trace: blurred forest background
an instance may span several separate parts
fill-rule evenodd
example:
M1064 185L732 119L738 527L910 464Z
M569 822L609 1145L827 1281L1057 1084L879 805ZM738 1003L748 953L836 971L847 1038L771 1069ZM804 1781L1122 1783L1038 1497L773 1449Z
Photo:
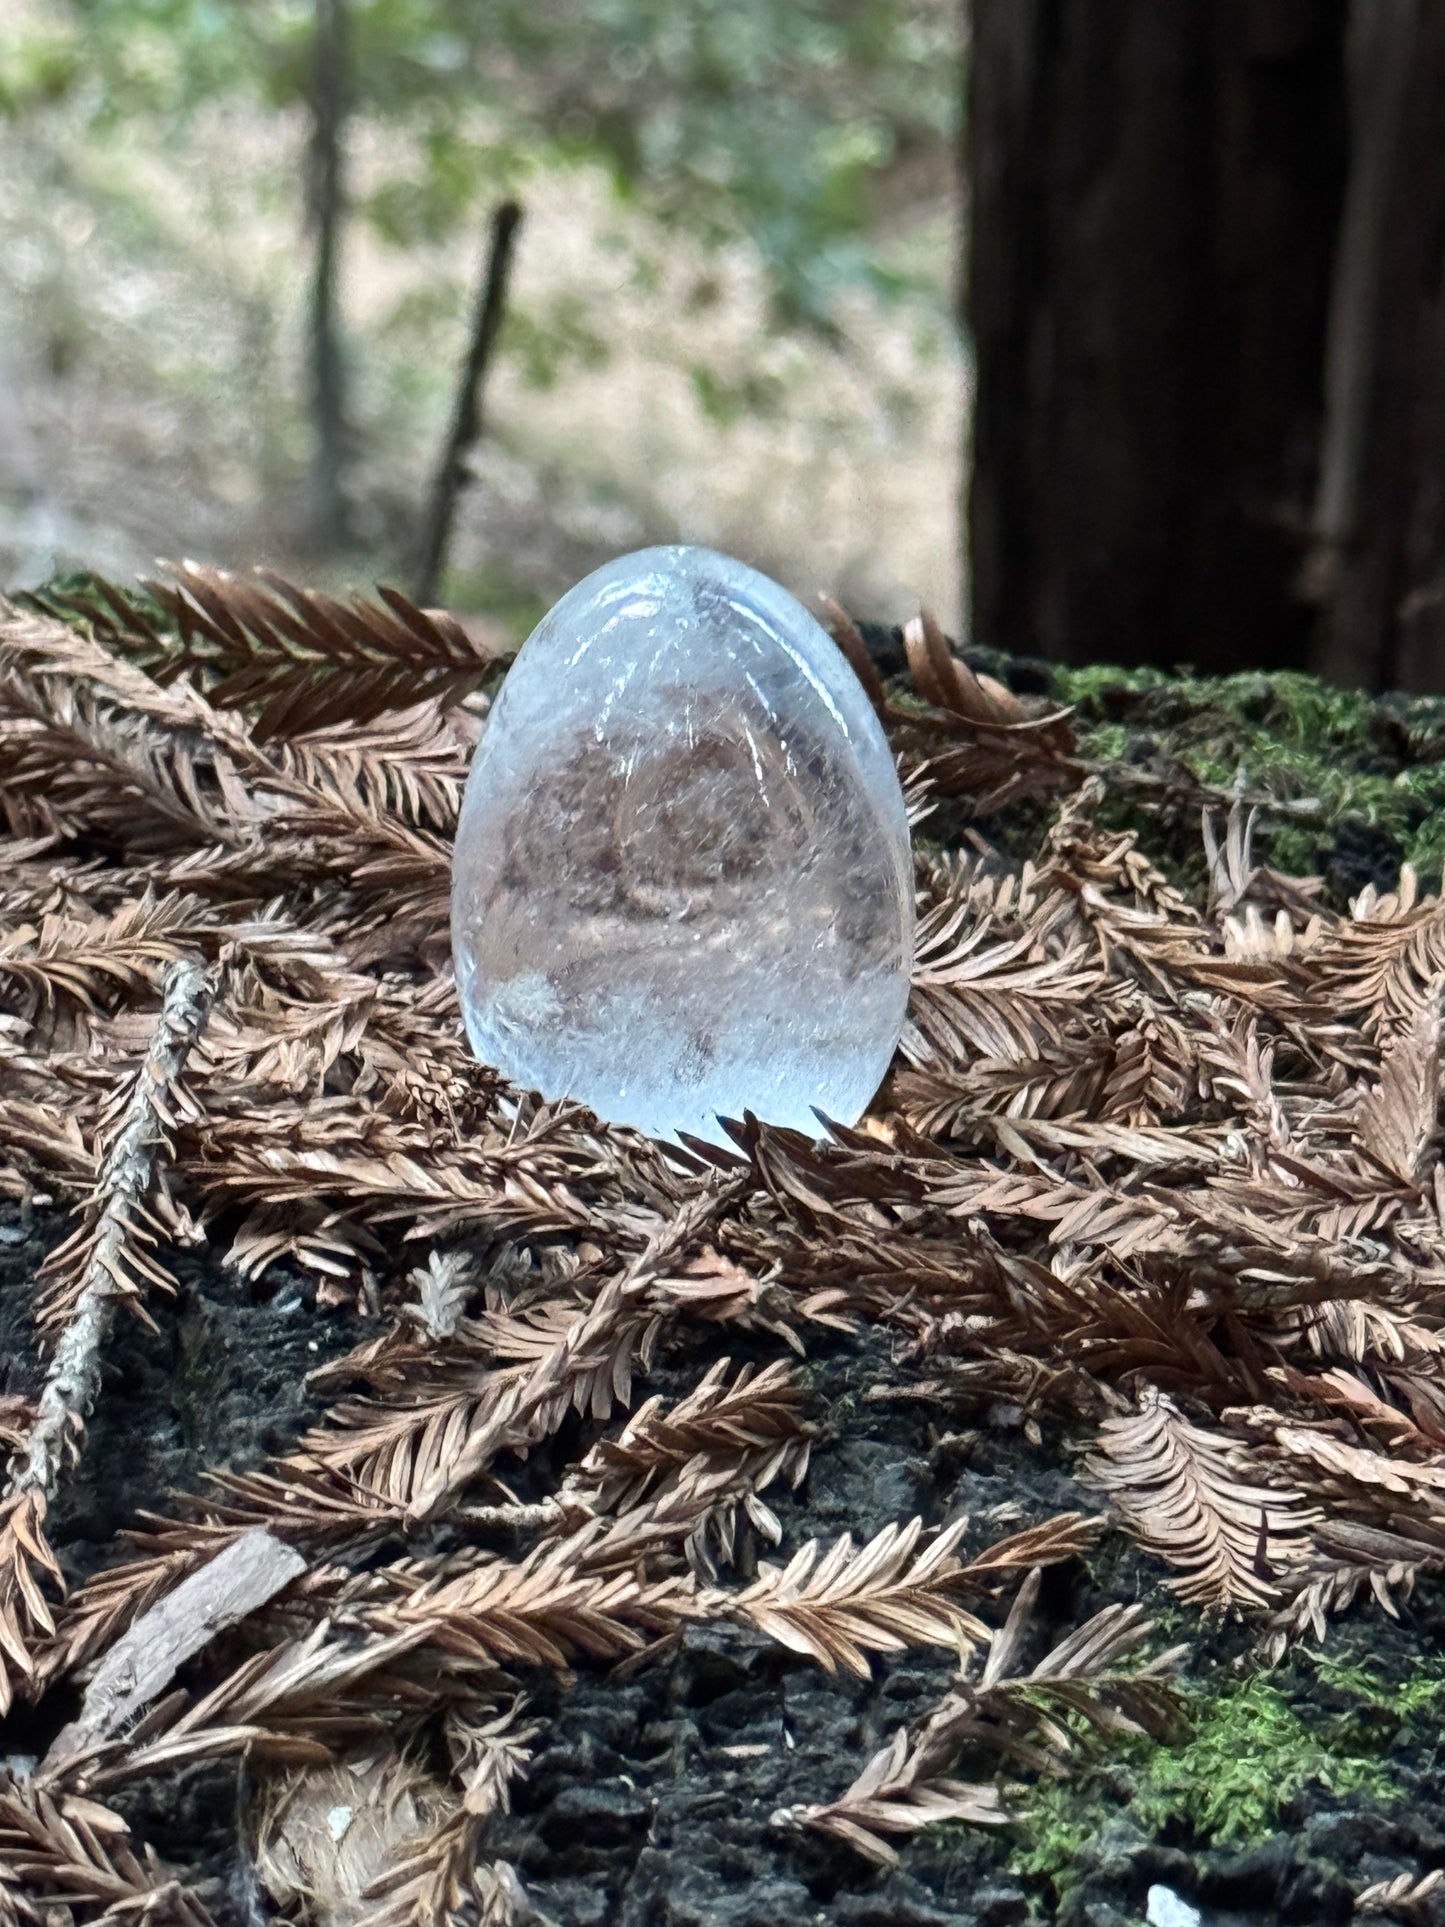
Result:
M223 0L5 0L0 10L0 581L31 583L74 563L124 575L183 554L236 566L265 562L313 582L412 578L420 518L452 411L493 210L514 196L524 210L476 448L442 587L456 605L520 627L600 559L653 540L700 540L741 553L810 598L828 586L865 613L897 613L927 592L955 622L962 365L954 319L960 35L952 0L848 0Z
M0 10L0 580L24 585L76 564L128 576L162 556L272 565L316 584L387 578L517 632L588 567L657 539L703 541L741 554L810 599L826 587L862 616L897 621L923 599L972 641L1062 661L1320 670L1345 684L1445 691L1445 0L642 0L4 0ZM483 369L482 431L471 439L458 383L469 362ZM428 505L456 500L447 544Z

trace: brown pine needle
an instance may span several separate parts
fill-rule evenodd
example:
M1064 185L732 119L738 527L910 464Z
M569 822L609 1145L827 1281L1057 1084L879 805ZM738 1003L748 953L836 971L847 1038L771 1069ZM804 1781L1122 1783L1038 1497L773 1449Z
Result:
M743 1118L730 1148L663 1146L505 1086L470 1054L447 961L447 848L482 714L491 647L437 613L198 569L182 573L163 621L101 588L86 633L0 603L0 1195L23 1212L81 1200L72 1233L44 1262L36 1304L50 1381L0 1412L13 1478L0 1515L0 1700L57 1689L39 1723L92 1684L118 1707L0 1816L0 1913L26 1855L42 1892L89 1916L194 1918L153 1867L98 1855L121 1838L91 1792L223 1756L320 1784L338 1762L424 1759L436 1790L366 1904L391 1923L525 1918L526 1899L486 1833L531 1744L502 1714L534 1668L647 1664L703 1621L859 1677L910 1645L958 1650L963 1674L930 1715L880 1748L851 1789L792 1816L879 1859L929 1818L1000 1818L995 1773L1048 1775L1128 1729L1167 1735L1169 1684L1131 1659L1145 1611L1111 1606L1035 1660L1034 1569L1082 1555L1113 1522L1163 1559L1186 1599L1256 1617L1274 1651L1356 1600L1389 1610L1445 1561L1445 1181L1436 1132L1445 911L1412 874L1333 910L1317 879L1282 877L1259 854L1282 800L1079 759L1066 715L979 674L920 616L882 680L861 633L837 621L895 749L914 819L936 806L948 846L914 850L921 911L908 1018L894 1071L863 1122L810 1135ZM84 1424L114 1306L144 1311L166 1247L208 1251L246 1289L279 1266L301 1267L324 1308L362 1312L354 1348L310 1376L335 1406L265 1464L215 1467L63 1603L50 1500ZM870 1399L902 1399L961 1455L983 1409L1044 1450L1057 1420L1090 1429L1109 1514L1003 1512L994 1544L897 1516L862 1537L793 1524L846 1427L881 1416L833 1390L837 1357L811 1358L818 1326L838 1354L869 1340ZM1121 799L1199 826L1206 887L1186 893L1100 807ZM1028 797L1038 833L1017 861L958 824ZM270 1578L228 1593L226 1638L207 1642L206 1577L244 1563L264 1545ZM181 1621L185 1667L131 1665ZM166 972L161 1025L144 1007Z
M450 1506L502 1446L524 1447L532 1442L531 1428L554 1402L591 1348L636 1306L664 1266L677 1260L720 1212L744 1193L744 1180L710 1181L698 1195L685 1201L649 1241L639 1256L601 1290L586 1317L569 1326L556 1343L547 1349L527 1377L502 1394L493 1413L472 1432L444 1469L431 1477L414 1495L407 1514L413 1525L432 1518Z

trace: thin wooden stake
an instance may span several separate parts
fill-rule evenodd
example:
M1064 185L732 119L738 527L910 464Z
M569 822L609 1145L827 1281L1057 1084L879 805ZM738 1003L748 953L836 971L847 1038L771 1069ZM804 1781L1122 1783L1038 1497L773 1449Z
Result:
M467 479L465 464L482 431L481 396L503 318L516 234L524 215L520 204L509 200L499 205L492 216L487 256L474 313L473 327L447 438L429 494L415 580L414 599L423 606L435 602L441 583L459 495Z

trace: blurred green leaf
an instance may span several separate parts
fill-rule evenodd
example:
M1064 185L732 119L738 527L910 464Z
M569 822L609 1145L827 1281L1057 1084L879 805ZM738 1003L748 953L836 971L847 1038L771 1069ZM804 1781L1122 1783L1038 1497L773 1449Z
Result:
M545 314L516 306L507 314L502 337L503 350L520 366L524 383L539 390L551 389L568 367L594 369L605 365L609 354L605 339L588 323L586 305L580 296L569 294L552 300Z
M67 98L82 72L81 53L73 38L45 31L0 41L0 113L16 117Z

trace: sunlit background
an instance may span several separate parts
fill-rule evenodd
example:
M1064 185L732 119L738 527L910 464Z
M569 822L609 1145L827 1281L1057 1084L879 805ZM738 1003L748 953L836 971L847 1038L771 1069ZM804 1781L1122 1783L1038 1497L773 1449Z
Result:
M447 428L494 207L509 195L524 206L502 331L484 389L484 418L441 589L448 601L518 628L599 559L654 540L707 541L764 566L806 598L831 590L862 615L896 619L925 599L954 623L962 598L958 503L967 380L957 327L959 18L950 1L801 0L508 0L6 0L0 25L0 581L27 585L79 564L126 577L182 555L238 566L264 561L310 581L409 580L422 506ZM318 97L341 103L333 325L340 358L344 528L328 530L315 496L314 299L318 265Z

